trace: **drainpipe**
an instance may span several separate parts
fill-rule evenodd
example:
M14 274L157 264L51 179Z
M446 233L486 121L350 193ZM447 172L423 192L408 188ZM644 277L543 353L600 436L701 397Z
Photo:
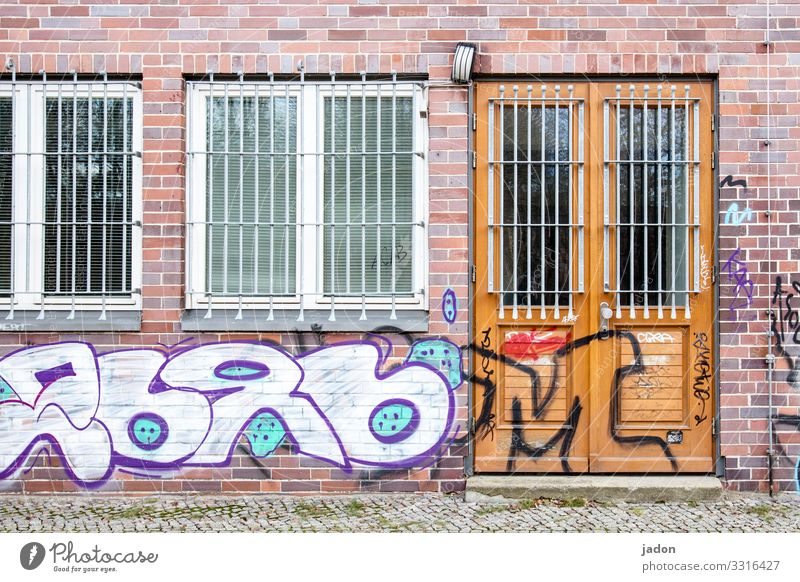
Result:
M772 224L773 220L772 205L771 170L770 150L771 146L771 62L770 55L772 48L770 33L770 0L766 2L766 35L764 45L766 49L766 64L767 118L765 146L766 152L767 180L767 209L766 214L768 229L768 249L769 281L774 281L774 274L772 270ZM773 394L774 384L773 379L775 360L773 352L773 336L771 328L772 319L774 315L770 307L767 311L769 315L767 326L768 352L766 357L768 396L768 429L769 441L767 450L769 491L770 498L774 495L774 469L775 459L774 436L774 411Z

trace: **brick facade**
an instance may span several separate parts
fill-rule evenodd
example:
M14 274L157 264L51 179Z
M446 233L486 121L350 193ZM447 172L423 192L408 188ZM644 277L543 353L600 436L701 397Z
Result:
M420 336L445 336L460 347L471 342L465 308L469 304L468 209L469 196L467 91L462 88L435 85L448 80L456 41L477 43L476 75L589 76L668 78L678 75L696 75L718 79L718 176L746 181L746 187L725 185L719 189L719 319L720 439L728 487L763 491L767 485L768 423L766 367L769 322L766 313L773 299L776 275L782 275L786 292L800 275L800 172L800 123L800 6L787 1L771 3L771 40L767 56L765 3L716 0L702 3L597 2L475 2L280 1L270 4L178 1L170 5L80 3L68 4L27 1L0 4L0 57L13 59L19 77L38 73L129 76L141 79L143 103L143 302L141 332L98 333L3 333L0 338L4 351L57 341L82 340L104 349L176 344L192 336L199 342L253 339L277 341L287 349L362 337L356 334L180 333L184 286L185 79L212 71L219 75L297 75L296 64L303 60L306 75L422 74L433 83L429 92L429 332ZM454 445L430 467L394 470L366 469L347 472L283 449L257 463L238 450L226 468L184 468L168 478L144 479L117 472L101 491L205 491L320 492L352 490L389 491L451 491L463 489L466 445ZM41 458L27 475L0 484L2 490L71 491L78 489L57 466L58 460ZM782 454L776 458L775 477L783 490L795 488L795 462L800 454L800 436L790 421L776 426ZM752 303L743 309L728 309L738 289L723 267L736 247L753 283ZM779 357L774 385L776 413L797 415L800 397L787 381L786 363ZM446 288L453 288L463 309L454 325L444 321L439 304ZM752 220L738 225L723 223L730 203L753 209ZM467 387L463 384L456 392L458 436L465 434ZM772 104L767 104L767 76L771 77ZM400 361L406 350L398 347L391 361ZM395 346L405 346L403 337L394 336ZM767 182L767 151L772 178ZM772 226L765 214L771 204Z

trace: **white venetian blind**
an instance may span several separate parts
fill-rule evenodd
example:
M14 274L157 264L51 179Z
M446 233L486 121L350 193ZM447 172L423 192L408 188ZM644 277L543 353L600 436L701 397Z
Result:
M208 156L207 181L207 271L210 291L218 296L294 295L295 291L296 239L297 99L289 95L245 96L233 92L227 97L209 97L206 101L208 114L207 137Z
M413 134L413 99L406 96L375 96L354 91L350 96L326 97L324 101L324 237L323 254L325 294L340 296L383 296L412 293L412 250Z

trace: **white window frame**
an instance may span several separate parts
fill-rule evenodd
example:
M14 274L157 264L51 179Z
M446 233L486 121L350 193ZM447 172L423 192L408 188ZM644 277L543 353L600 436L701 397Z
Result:
M392 96L392 83L367 81L307 82L258 82L234 81L187 82L187 202L186 309L274 309L327 310L349 309L382 310L427 310L428 264L427 228L428 198L428 164L427 89L419 83L396 81L396 97L413 97L413 151L412 174L412 218L419 226L412 227L412 292L392 297L391 290L381 290L385 295L369 297L336 295L332 298L323 293L324 270L322 226L324 203L324 155L324 100L335 92L336 98L346 98L348 85L351 89L351 99L356 103L361 97L361 86L365 87L367 97L377 96L380 84L382 97ZM197 226L206 221L207 154L207 99L212 93L216 97L224 96L227 83L229 99L238 98L241 82L244 97L253 97L258 84L258 97L269 97L271 84L275 98L282 98L289 87L289 97L297 97L297 121L295 150L297 158L295 184L296 214L295 278L295 295L289 296L276 294L271 297L265 292L257 296L214 296L207 291L206 230Z
M0 97L13 97L13 165L12 190L13 247L11 255L12 269L12 296L0 298L0 309L52 311L91 310L140 310L142 305L142 229L135 224L142 224L142 167L143 115L141 90L137 82L69 81L4 81L0 82ZM110 98L122 98L126 96L132 99L131 142L132 149L131 192L131 215L134 226L131 230L131 294L127 296L116 295L70 295L65 292L58 296L46 294L44 288L44 230L46 181L45 160L45 132L46 98L58 97L60 86L64 102L75 98L102 98L105 94Z

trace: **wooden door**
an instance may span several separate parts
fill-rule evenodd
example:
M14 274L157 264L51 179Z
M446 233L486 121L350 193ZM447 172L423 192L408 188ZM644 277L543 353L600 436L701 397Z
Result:
M480 472L710 472L713 467L713 296L710 263L713 256L712 89L708 83L662 84L555 83L547 85L507 82L476 85L476 112L475 257L474 399L475 469Z

